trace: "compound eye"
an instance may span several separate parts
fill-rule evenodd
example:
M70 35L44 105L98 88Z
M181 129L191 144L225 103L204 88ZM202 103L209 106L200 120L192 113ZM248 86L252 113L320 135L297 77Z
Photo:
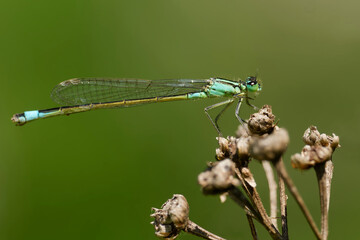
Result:
M253 92L255 92L259 90L259 84L256 79L256 77L253 77L251 76L247 78L246 84L248 91Z

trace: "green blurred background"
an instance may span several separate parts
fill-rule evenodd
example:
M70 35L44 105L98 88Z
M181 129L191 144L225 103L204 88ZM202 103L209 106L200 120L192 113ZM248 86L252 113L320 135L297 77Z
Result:
M15 127L10 120L12 114L33 109L56 107L49 97L52 87L64 80L75 77L120 77L152 79L225 77L236 80L256 73L257 69L264 84L263 90L254 103L258 106L270 104L282 127L289 131L291 142L285 158L289 169L315 218L319 220L319 203L314 171L302 172L292 170L289 163L290 155L300 151L303 145L301 138L304 131L311 124L318 126L320 132L335 133L340 136L342 148L336 151L334 158L335 168L330 213L330 239L341 239L359 236L360 232L356 218L360 213L358 201L360 195L358 189L351 189L359 182L359 143L356 138L360 128L360 108L357 96L359 90L360 22L359 1L339 1L231 0L225 1L203 0L104 1L96 0L28 1L24 0L8 1L2 0L0 8L0 104L1 108L0 131L0 239L8 240L27 239L45 240L70 239L155 239L150 221L151 207L158 207L175 193L182 193L189 201L191 219L207 229L228 239L250 239L248 225L242 210L229 200L222 205L217 197L202 196L197 181L197 176L214 157L217 134L202 111L215 100L166 103L133 108L97 111L33 122L22 127ZM288 210L290 235L292 239L314 239L313 234L290 195ZM253 161L251 168L258 182L258 187L266 206L268 193L261 164ZM220 123L226 136L233 134L238 123L231 110L225 114ZM267 233L259 226L260 239L268 239ZM247 117L251 112L248 107L243 107L242 116ZM198 239L184 233L180 239Z

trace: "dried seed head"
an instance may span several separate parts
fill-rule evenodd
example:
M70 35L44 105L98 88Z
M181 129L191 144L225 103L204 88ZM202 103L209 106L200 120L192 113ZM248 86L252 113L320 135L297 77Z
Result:
M234 137L229 137L226 139L222 137L218 137L220 138L217 138L219 143L219 148L216 149L216 159L218 160L222 160L229 157L233 156L236 152L236 138Z
M154 213L149 216L156 218L152 223L155 228L155 234L159 237L170 239L174 239L178 236L179 232L185 228L189 220L189 207L188 203L186 199L183 195L178 194L174 194L172 198L168 200L162 205L162 209L153 208Z
M214 151L216 151L216 155L215 153L216 157L217 160L222 160L226 158L227 157L225 153L220 150L222 149L218 148Z
M219 149L224 152L228 151L229 149L229 145L228 147L229 142L228 139L227 139L223 137L218 137L217 139L219 143Z
M303 137L303 141L307 144L309 145L313 145L320 142L320 135L319 131L318 131L316 126L310 126L309 128L305 130Z
M289 137L287 132L285 129L276 127L274 131L270 134L266 134L258 137L253 136L250 142L250 155L254 158L260 160L264 160L275 161L286 151L289 141Z
M319 143L323 146L325 146L329 144L329 138L328 140L326 133L325 135L324 133L320 135Z
M307 169L312 167L317 164L322 163L331 159L333 152L336 148L340 146L339 143L339 137L334 134L331 136L324 134L320 134L320 133L315 126L310 126L304 133L303 139L306 144L300 154L294 154L291 158L291 163L294 168L303 169Z
M303 169L307 169L315 165L315 163L313 162L307 157L301 154L297 153L291 156L291 164L293 168Z
M333 150L334 150L339 147L341 147L339 143L339 136L338 136L333 133L331 138L329 135L328 138L330 141L330 145Z
M180 231L177 230L174 225L170 224L161 224L155 220L156 221L151 222L152 225L154 225L155 231L155 235L160 238L167 239L176 239L180 232Z
M272 113L271 105L270 107L269 105L265 105L256 113L252 114L249 120L248 121L248 127L251 133L256 134L262 135L263 134L272 132L275 126L274 121L275 121L275 117Z
M216 149L216 159L221 160L222 160L229 156L229 152L228 154L229 148L229 142L226 138L220 137L217 138L219 144L219 148Z
M204 194L216 194L225 192L233 186L239 185L239 180L234 177L235 171L235 164L230 159L226 159L219 162L214 163L212 167L203 172L199 174L198 178L198 182L200 185Z
M169 214L174 225L179 229L179 228L183 229L186 225L189 219L189 207L188 203L186 199L183 195L177 194L175 194L171 200L167 203L169 211Z
M332 148L329 146L314 145L312 146L306 145L303 149L301 153L302 154L294 154L291 158L291 163L293 168L303 169L307 169L312 167L319 163L326 162L324 161L330 160L333 152Z

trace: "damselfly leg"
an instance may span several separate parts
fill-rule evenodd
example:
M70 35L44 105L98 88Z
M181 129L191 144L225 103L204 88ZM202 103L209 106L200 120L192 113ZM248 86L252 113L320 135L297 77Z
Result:
M214 104L205 108L204 110L207 116L211 122L214 127L217 131L220 137L222 134L218 125L218 122L219 118L224 111L234 102L234 98L232 98L225 101ZM220 112L217 116L216 115L215 121L213 121L208 111L215 108L222 106L225 105L226 105Z

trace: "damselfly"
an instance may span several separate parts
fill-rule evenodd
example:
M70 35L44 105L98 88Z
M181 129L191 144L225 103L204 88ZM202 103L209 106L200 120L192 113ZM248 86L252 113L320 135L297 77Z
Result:
M57 85L52 91L51 96L54 101L62 105L66 106L42 110L26 111L22 113L14 114L11 120L18 125L22 125L33 120L88 111L98 109L127 107L149 103L199 99L218 97L224 97L229 99L204 108L205 113L219 134L221 134L218 124L218 120L221 114L237 99L237 105L235 115L240 122L239 111L241 104L244 99L249 106L256 107L249 103L249 98L248 93L261 91L261 86L256 77L250 76L244 81L237 82L221 78L199 79L148 80L130 79L83 78L77 78L64 81ZM213 121L208 112L210 110L224 105L224 107Z

